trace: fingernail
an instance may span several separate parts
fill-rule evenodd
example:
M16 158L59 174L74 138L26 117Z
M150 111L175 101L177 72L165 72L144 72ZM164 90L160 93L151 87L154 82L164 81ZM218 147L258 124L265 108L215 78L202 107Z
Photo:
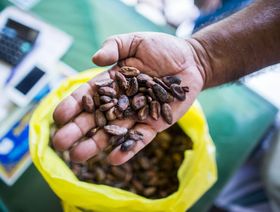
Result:
M102 49L100 49L91 57L95 57L102 52Z

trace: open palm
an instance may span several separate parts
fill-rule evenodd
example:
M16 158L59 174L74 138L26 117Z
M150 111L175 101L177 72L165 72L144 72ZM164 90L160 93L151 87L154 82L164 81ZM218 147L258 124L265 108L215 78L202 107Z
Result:
M96 126L94 117L91 113L82 112L81 101L82 96L86 94L94 95L92 94L98 90L95 82L103 79L110 78L114 79L115 72L119 67L124 65L135 67L144 73L154 76L161 77L171 75L176 75L182 79L182 85L190 88L185 100L183 102L176 100L170 103L173 113L173 123L183 116L203 87L203 71L196 56L195 52L190 43L184 40L164 34L158 33L136 33L115 36L110 38L105 41L102 48L94 55L93 60L94 63L101 66L114 65L111 69L94 78L80 87L58 105L54 113L54 119L57 124L61 126L54 136L53 141L55 147L59 150L66 150L70 149L70 154L72 161L81 162L93 157L108 146L109 135L102 129L98 130L97 133L90 138L85 138L86 132ZM121 120L115 120L110 123L113 124L136 130L140 132L144 135L144 140L137 142L131 151L125 152L120 151L120 147L116 147L108 156L108 161L112 164L116 165L124 163L131 158L154 138L156 134L170 126L161 118L154 120L150 118L140 122L131 117Z

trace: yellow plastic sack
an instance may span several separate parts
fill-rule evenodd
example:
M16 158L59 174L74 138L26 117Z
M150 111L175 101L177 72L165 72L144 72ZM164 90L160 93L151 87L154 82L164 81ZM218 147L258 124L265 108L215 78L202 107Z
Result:
M185 158L178 172L179 186L178 191L163 199L151 200L130 192L104 185L97 185L79 181L67 166L56 154L49 146L50 138L50 126L53 122L52 114L56 106L64 97L68 95L81 84L87 81L96 75L102 72L102 69L95 69L80 74L68 79L57 89L52 92L45 98L34 112L30 122L30 150L34 164L38 169L55 193L60 197L63 202L64 211L80 211L79 208L95 211L101 211L105 212L114 211L172 211L177 212L184 211L192 206L211 186L216 180L217 176L216 171L215 152L215 148L209 134L207 124L201 108L196 101L188 112L180 119L178 123L184 131L192 140L194 144L194 149L190 151L185 151Z

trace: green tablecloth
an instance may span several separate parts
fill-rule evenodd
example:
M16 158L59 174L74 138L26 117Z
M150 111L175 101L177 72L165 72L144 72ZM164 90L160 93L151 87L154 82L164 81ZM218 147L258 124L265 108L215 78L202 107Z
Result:
M248 156L250 152L265 133L273 121L277 110L273 106L244 86L240 84L233 84L207 90L202 93L199 98L207 118L211 135L217 147L218 182L197 203L191 210L200 212L207 210L219 192L235 171L244 161ZM113 34L123 33L137 31L159 31L173 34L174 30L169 27L163 27L157 26L135 12L133 8L128 7L124 5L117 0L104 0L100 1L94 0L42 0L32 11L48 22L58 27L72 35L74 39L74 43L69 52L63 57L63 61L78 70L84 70L93 66L90 60L93 53L98 49L105 38ZM58 200L43 180L39 174L32 165L13 187L8 187L1 183L0 186L0 196L7 208L13 211L61 211ZM2 0L0 6L4 7L7 3Z

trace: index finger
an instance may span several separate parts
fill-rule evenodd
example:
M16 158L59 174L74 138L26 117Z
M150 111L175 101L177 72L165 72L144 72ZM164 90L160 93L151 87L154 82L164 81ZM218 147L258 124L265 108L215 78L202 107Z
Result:
M108 71L107 71L98 75L91 80L86 83L83 84L72 93L60 102L56 108L53 114L53 118L56 124L60 126L64 125L65 124L74 118L80 113L82 112L82 97L87 94L88 94L92 96L97 90L97 85L96 87L95 82L105 79L109 79L110 75Z

